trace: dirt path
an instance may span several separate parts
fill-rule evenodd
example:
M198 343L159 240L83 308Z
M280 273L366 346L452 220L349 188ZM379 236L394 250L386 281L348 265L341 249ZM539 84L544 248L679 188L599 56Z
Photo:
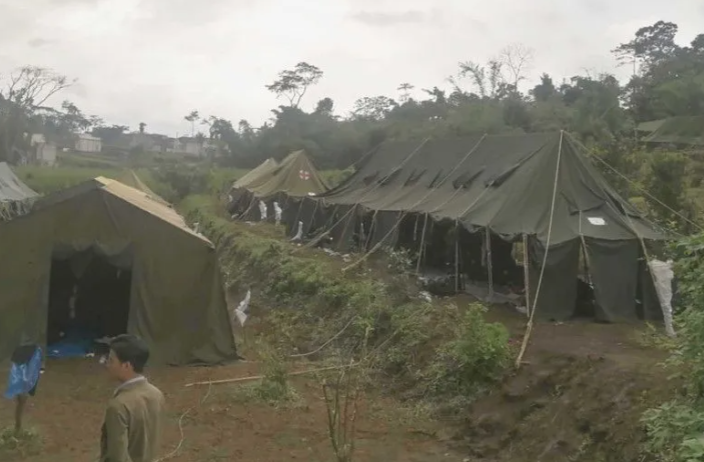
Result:
M313 378L299 377L294 380L294 386L301 399L294 407L277 408L259 403L243 402L235 386L223 385L208 387L185 388L183 384L194 381L246 376L258 373L255 364L241 363L229 367L165 369L151 371L151 380L165 392L169 407L169 415L164 444L164 454L173 451L181 439L178 421L182 423L184 438L180 451L169 460L186 462L239 460L251 462L270 462L286 460L325 462L333 460L327 434L326 410L318 384ZM37 396L28 411L28 425L35 428L44 440L41 454L29 454L23 459L16 455L0 457L3 461L28 460L35 462L86 462L95 460L104 405L114 388L95 359L51 361L41 382ZM398 410L398 405L392 401L380 398L362 402L358 427L358 461L448 461L463 460L458 456L447 456L451 451L435 439L436 430L433 424L418 422ZM0 405L0 428L10 426L12 417L12 404L4 400Z

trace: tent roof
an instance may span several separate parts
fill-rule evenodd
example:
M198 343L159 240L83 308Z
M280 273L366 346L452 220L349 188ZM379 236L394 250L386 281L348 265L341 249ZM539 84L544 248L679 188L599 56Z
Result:
M282 192L294 197L301 197L320 194L326 191L328 187L304 151L300 150L289 154L275 169L270 172L268 177L261 178L245 187L257 197L267 197Z
M38 197L38 194L21 181L6 162L0 162L0 202L9 202L22 201Z
M247 173L236 181L234 183L232 187L235 188L244 188L254 181L255 181L261 176L266 175L273 171L279 164L273 159L269 158L261 164L252 170Z
M641 217L638 211L616 193L588 160L569 135L563 132L520 135L491 135L433 140L422 142L399 142L383 144L363 160L355 173L339 186L320 196L327 203L343 205L360 205L372 210L427 213L435 218L456 220L468 228L487 227L496 233L505 235L534 234L545 243L550 232L550 242L556 244L582 236L610 240L642 238L661 239L666 237ZM554 208L552 224L550 219L553 200Z
M114 179L125 185L143 192L150 196L154 200L168 206L170 204L158 195L142 181L134 170L129 169L124 171L119 175L117 175Z
M191 235L211 247L214 246L208 239L192 230L181 216L171 207L162 202L157 201L150 195L144 192L126 185L118 181L104 177L97 177L93 179L73 187L39 199L35 204L33 211L41 210L83 194L96 190L101 190L127 202L134 206Z
M682 144L694 146L704 146L704 116L679 116L653 121L645 122L638 125L638 131L648 134L641 141L648 143L677 144Z

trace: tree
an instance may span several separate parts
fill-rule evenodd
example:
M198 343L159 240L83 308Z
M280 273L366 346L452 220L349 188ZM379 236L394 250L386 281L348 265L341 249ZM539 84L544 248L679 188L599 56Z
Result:
M147 124L143 122L140 122L139 125L139 133L144 135Z
M527 78L525 74L531 67L534 59L534 54L533 50L521 44L512 44L502 50L498 61L501 63L503 69L506 69L509 74L508 83L517 89L520 83Z
M387 116L398 104L391 98L384 96L377 96L375 97L366 97L358 99L354 104L353 113L355 117L359 118L375 120L380 120Z
M401 83L397 89L401 94L400 95L399 100L401 103L405 103L409 101L411 99L410 94L411 92L415 87L409 83Z
M195 122L199 120L200 116L199 117L199 112L196 110L194 110L184 117L185 120L191 123L192 130L191 134L191 138L195 136Z
M471 61L466 61L459 64L460 70L458 75L459 79L469 77L479 93L479 96L483 98L496 98L500 85L505 81L502 72L503 62L495 60L490 60L485 67ZM461 90L457 83L458 79L451 77L451 81L457 90Z
M333 116L334 102L331 98L327 97L320 100L317 104L314 113L320 115L331 117Z
M75 81L46 68L31 66L25 66L11 72L5 80L4 85L0 85L0 160L15 162L28 150L29 146L24 137L24 133L32 129L30 122L39 109L44 109L44 104L53 96L72 85Z
M268 90L274 93L279 97L283 97L287 99L290 107L298 108L302 99L305 95L308 89L319 82L323 75L323 71L315 66L305 62L300 62L291 70L285 70L280 72L277 79L271 84L265 86Z
M113 125L109 126L101 125L97 125L92 128L91 133L94 136L101 138L101 139L105 145L113 145L117 143L121 135L129 131L129 127L122 125Z
M541 76L541 82L537 85L529 92L533 97L536 101L543 102L547 102L552 98L558 95L557 89L556 88L551 77L548 74L544 73Z

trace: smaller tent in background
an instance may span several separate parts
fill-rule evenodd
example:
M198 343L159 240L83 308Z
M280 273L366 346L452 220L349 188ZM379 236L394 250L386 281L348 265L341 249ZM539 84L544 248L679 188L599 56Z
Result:
M38 194L19 179L6 162L0 162L0 220L5 221L26 213L30 210Z
M314 196L323 193L329 189L317 170L304 151L300 150L290 154L273 170L255 179L243 188L247 192L232 198L229 208L230 213L251 218L255 218L261 216L256 205L260 202L265 202L269 207L276 200L282 208L289 203L303 197ZM273 217L273 212L267 216Z
M148 195L151 199L164 205L170 206L169 202L159 196L141 180L134 170L130 169L124 171L120 174L115 176L113 179L118 181L123 184L135 189L143 192Z

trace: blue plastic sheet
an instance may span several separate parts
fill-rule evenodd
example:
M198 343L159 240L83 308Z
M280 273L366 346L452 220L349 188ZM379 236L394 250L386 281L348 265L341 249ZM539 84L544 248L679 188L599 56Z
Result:
M29 362L20 365L13 363L9 373L7 389L4 395L6 399L12 399L19 395L29 393L37 385L41 372L42 356L42 352L41 348L37 347Z

